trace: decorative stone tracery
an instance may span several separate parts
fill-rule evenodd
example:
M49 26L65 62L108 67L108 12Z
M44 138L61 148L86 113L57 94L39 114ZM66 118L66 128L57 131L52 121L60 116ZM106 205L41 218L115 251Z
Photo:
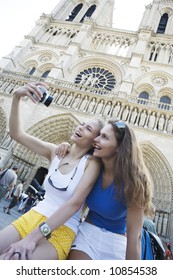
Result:
M113 89L115 89L114 88L116 84L116 79L111 72L103 68L97 67L93 67L91 68L85 69L79 73L75 79L75 83L93 87L99 89L104 89L109 91Z
M165 157L161 153L157 148L150 143L146 143L142 143L142 150L144 157L145 162L148 169L151 175L154 186L154 188L153 201L156 206L158 210L166 211L167 209L168 213L171 209L171 203L173 195L173 173L171 168Z
M171 221L172 204L173 192L173 173L171 168L169 164L163 155L150 143L145 142L141 144L145 162L151 176L154 185L153 202L156 207L155 215L153 220L158 234L161 237L167 242L167 236L171 235L171 228L168 226Z

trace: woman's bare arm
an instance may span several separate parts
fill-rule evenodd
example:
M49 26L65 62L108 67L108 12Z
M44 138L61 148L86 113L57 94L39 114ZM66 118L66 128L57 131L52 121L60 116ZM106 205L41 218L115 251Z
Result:
M64 224L64 223L78 211L85 201L87 196L93 187L96 181L99 174L100 168L100 163L96 159L92 159L89 163L74 193L71 198L66 201L62 206L49 217L46 221L52 231ZM44 238L39 228L37 228L34 230L23 239L11 245L5 252L4 259L9 259L15 251L21 252L22 256L26 256L30 257L35 248L40 240Z
M129 260L140 260L141 258L141 231L143 224L144 209L141 206L141 208L133 206L134 207L128 207L127 212L127 240L126 259Z
M56 147L55 145L41 140L36 137L30 135L24 131L22 123L22 118L20 114L20 106L21 98L25 96L28 96L34 103L36 99L33 99L32 94L33 92L37 97L39 101L40 96L40 92L37 88L36 84L28 84L25 86L23 86L15 90L13 94L13 97L11 109L9 122L10 136L19 143L27 148L40 155L46 158L50 161L54 156Z

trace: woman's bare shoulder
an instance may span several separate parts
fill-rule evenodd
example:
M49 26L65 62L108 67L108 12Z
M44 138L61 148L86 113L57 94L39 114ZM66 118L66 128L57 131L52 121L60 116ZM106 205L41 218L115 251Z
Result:
M87 155L88 157L88 165L92 165L90 164L94 165L95 164L101 166L102 162L100 159L92 155Z

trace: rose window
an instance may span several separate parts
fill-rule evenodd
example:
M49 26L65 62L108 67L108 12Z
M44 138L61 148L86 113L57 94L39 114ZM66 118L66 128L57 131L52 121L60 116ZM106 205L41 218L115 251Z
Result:
M86 85L87 86L99 89L104 89L108 91L109 91L113 90L116 84L116 80L112 73L109 71L103 68L97 67L92 67L94 68L89 68L82 71L76 76L75 81L76 84Z

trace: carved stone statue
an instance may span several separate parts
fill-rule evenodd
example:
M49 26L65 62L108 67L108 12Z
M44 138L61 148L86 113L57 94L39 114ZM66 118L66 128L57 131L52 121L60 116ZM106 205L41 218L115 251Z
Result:
M166 213L164 213L163 222L162 235L162 236L166 236L167 226L168 218L168 214Z
M94 113L93 112L96 102L96 100L97 99L93 98L90 103L88 108L88 112Z
M171 117L168 122L167 131L170 135L171 134L173 133L173 117Z
M64 92L62 95L61 94L57 102L58 105L63 104L63 102L66 96Z
M140 117L139 126L140 126L144 127L147 115L146 112L146 110L143 110L141 113Z
M72 108L77 109L80 101L82 99L80 98L81 96L82 95L78 94L74 101L72 105Z
M122 116L122 120L125 121L127 120L129 112L129 106L126 106L123 112Z
M108 116L109 115L111 111L112 103L110 100L106 105L103 113L104 116Z
M164 127L165 121L164 115L162 114L159 119L158 125L158 129L159 131L163 131Z
M148 127L149 129L153 129L155 125L156 115L155 117L155 112L152 112L152 113L149 118Z
M100 114L101 114L104 103L104 100L103 99L98 103L95 113L99 115Z
M157 227L159 215L159 213L157 212L155 213L154 222L156 229Z
M118 117L119 111L120 113L120 109L121 107L120 102L117 102L117 103L114 108L112 113L112 117Z
M64 104L64 105L69 107L71 102L73 98L73 94L71 93L70 93L67 98Z
M80 110L85 111L88 101L88 96L84 96L86 97L82 100L82 102L80 106Z
M130 123L133 123L134 124L136 120L138 114L137 109L136 107L132 112L130 119Z
M161 233L162 227L162 223L163 215L161 212L158 219L157 230L159 236Z

